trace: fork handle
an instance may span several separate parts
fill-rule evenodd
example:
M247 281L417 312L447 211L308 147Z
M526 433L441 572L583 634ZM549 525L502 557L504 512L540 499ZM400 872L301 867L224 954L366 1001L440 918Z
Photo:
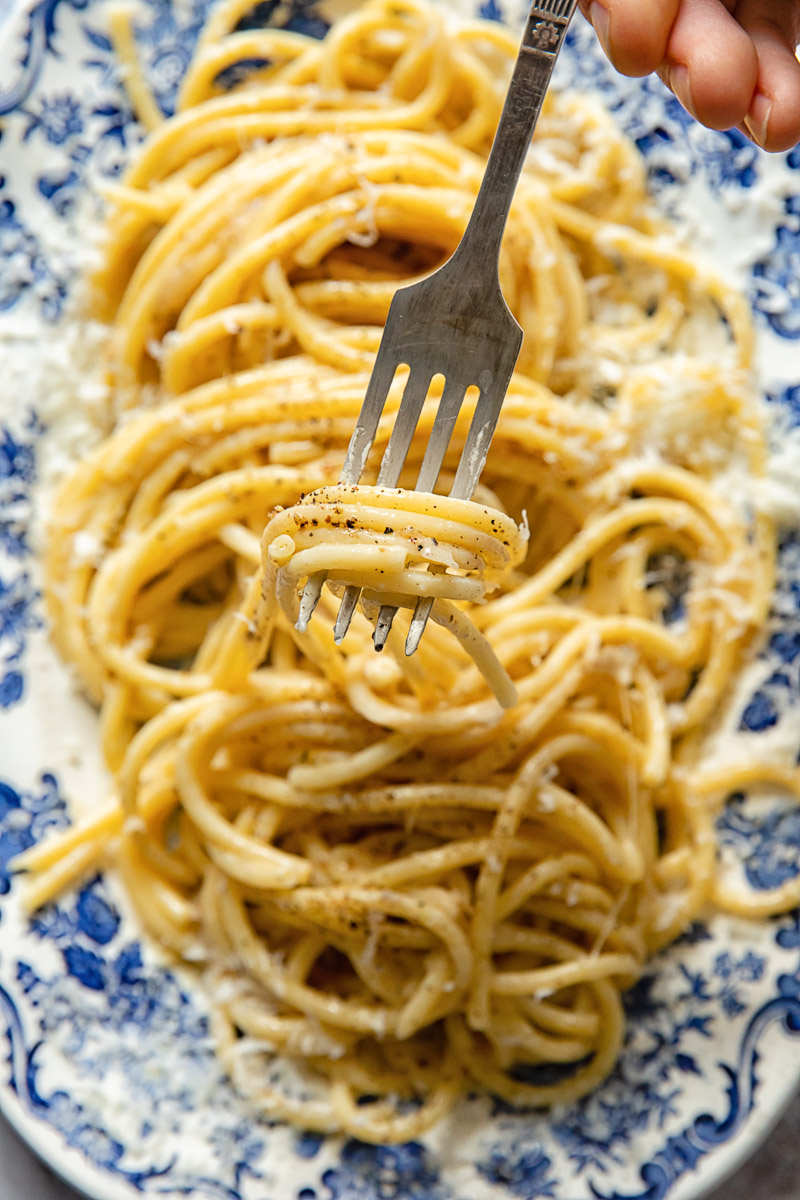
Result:
M567 28L577 6L577 0L543 0L531 6L517 59L477 199L459 250L487 272L496 270L503 235L513 197L552 74Z

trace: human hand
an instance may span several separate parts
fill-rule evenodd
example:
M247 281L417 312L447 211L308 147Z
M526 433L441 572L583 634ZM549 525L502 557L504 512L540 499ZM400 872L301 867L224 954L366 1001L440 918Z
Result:
M795 52L800 38L800 0L581 0L581 8L593 25L609 59L621 73L637 77L656 71L692 116L713 130L737 127L759 145L770 151L788 150L800 140L800 65Z

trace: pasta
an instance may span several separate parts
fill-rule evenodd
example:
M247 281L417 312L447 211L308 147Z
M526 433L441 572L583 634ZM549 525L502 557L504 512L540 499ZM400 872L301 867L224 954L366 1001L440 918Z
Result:
M585 1094L613 1068L624 1035L621 996L654 952L674 939L707 905L764 916L798 903L797 881L752 900L718 865L712 821L733 788L767 782L800 796L797 771L744 763L704 770L704 742L769 610L774 536L747 489L766 469L762 416L751 386L752 335L744 301L680 244L650 204L639 156L593 100L567 93L549 98L510 216L501 262L502 288L526 338L475 500L446 498L475 404L468 394L444 466L440 496L412 489L442 389L434 379L398 490L373 486L403 387L395 380L362 485L345 490L336 483L394 289L432 269L455 248L471 210L517 45L499 25L451 24L423 0L370 0L318 42L290 33L241 27L252 0L226 0L213 9L169 120L159 120L132 58L126 17L115 17L115 35L150 131L123 180L111 186L103 269L93 282L96 311L107 321L113 428L65 484L53 507L45 565L53 637L100 712L100 735L114 785L108 804L17 860L30 875L27 903L35 908L110 857L149 933L206 981L222 1064L263 1112L310 1129L390 1142L419 1136L476 1085L517 1106L562 1103ZM335 597L327 587L305 633L295 629L298 592L310 572L367 589L343 645L333 644ZM412 658L402 652L409 605L420 595L435 596L434 619ZM372 652L370 620L384 600L405 605L381 657Z
M464 612L448 601L483 603L490 587L498 587L511 568L523 561L527 535L502 511L475 503L399 489L338 486L319 489L272 518L263 536L268 561L263 590L276 593L288 621L304 633L308 621L297 602L297 582L323 573L327 580L361 587L364 611L377 617L382 603L412 608L419 597L434 598L433 619L458 635L502 704L508 708L516 703L516 692L507 673Z

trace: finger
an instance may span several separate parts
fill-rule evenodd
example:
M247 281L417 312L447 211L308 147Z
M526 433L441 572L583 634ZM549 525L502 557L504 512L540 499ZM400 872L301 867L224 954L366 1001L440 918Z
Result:
M727 129L741 122L750 109L758 76L758 58L751 38L718 0L683 0L667 45L667 62L660 73L687 110L703 124L715 129Z
M656 70L664 59L669 36L680 5L680 0L648 0L647 4L639 0L582 0L581 9L593 25L606 54L615 67L623 74L633 76L644 76Z
M800 140L800 67L796 55L796 48L800 35L800 7L792 0L740 0L734 15L752 40L758 57L758 78L756 91L743 124L752 139L767 150L778 151L790 149Z

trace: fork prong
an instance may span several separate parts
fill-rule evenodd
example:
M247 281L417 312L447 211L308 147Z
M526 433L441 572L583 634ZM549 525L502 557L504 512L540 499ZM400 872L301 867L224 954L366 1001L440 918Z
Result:
M446 382L419 474L416 487L421 491L431 491L436 483L464 398L466 387L450 376ZM405 644L405 655L410 656L417 650L433 606L433 598L421 597L417 602Z
M405 656L411 656L418 648L433 606L434 597L421 597L417 602L405 643Z
M481 379L481 390L451 491L452 496L465 499L471 498L485 463L488 451L517 357L517 353L498 370L496 379ZM433 598L421 598L416 605L405 643L405 653L409 656L416 652L433 606ZM456 407L453 426L458 413Z
M412 370L407 381L393 430L382 461L377 481L378 486L392 487L396 484L415 430L430 381L430 374ZM342 641L347 632L361 592L360 588L348 586L344 593L334 629L334 639L337 645ZM369 449L362 451L357 447L351 459L350 450L341 477L344 483L355 483L361 474ZM356 442L371 392L371 380L356 430L351 441L351 450ZM354 479L345 477L348 471L348 464L358 466L358 476ZM394 370L388 381L381 405L381 410L394 374ZM370 440L371 446L377 426L376 418ZM390 621L386 631L388 637Z
M450 377L446 380L444 390L440 401L416 484L416 489L420 491L431 491L435 485L454 429L467 387Z
M382 605L380 609L378 618L373 636L373 642L375 650L379 652L383 650L392 626L393 621L396 614L396 608L390 605Z
M516 346L510 341L503 361L499 363L494 373L485 372L480 381L481 392L475 409L450 495L460 499L471 499L485 464L491 442L519 352L522 336L521 328Z
M340 478L342 484L356 484L360 478L373 443L390 388L399 365L398 361L386 348L391 344L387 334L389 328L387 324L355 428L351 438ZM319 600L326 573L321 572L309 577L302 594L297 629L304 632ZM335 628L335 639L338 645L346 633L360 594L360 589L350 587L345 590Z
M341 643L349 628L362 589L355 586L348 586L345 590L342 599L334 628L334 641L337 646Z
M485 463L489 448L511 377L519 349L517 344L516 353L498 370L496 379L481 379L481 390L451 491L451 496L466 499L471 498ZM405 654L411 656L418 647L433 606L433 598L421 598L416 605L405 643ZM454 425L458 412L458 407L453 420Z
M407 381L392 433L383 458L377 480L377 486L392 487L396 485L411 443L427 393L431 377L429 373L412 369ZM345 591L334 631L335 642L341 641L347 631L360 594L360 589L349 587ZM389 633L396 609L385 605L381 607L373 639L376 650L382 650Z
M319 601L325 577L325 572L318 572L308 577L301 599L298 617L295 627L298 632L304 633Z
M340 478L342 484L357 484L361 476L374 441L389 391L400 363L396 357L385 349L390 344L389 331L391 326L387 323L355 428L351 438Z
M428 390L431 378L430 372L412 367L409 375L390 439L383 457L377 480L377 486L392 487L396 486L410 446Z

